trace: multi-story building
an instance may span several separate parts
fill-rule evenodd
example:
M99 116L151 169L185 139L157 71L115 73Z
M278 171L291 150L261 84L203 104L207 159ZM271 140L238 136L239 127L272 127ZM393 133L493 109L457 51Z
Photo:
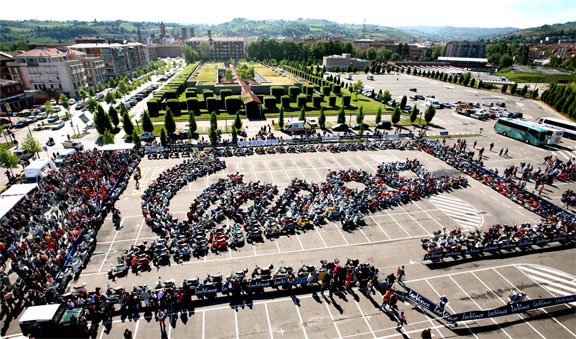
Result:
M77 97L81 89L85 88L87 84L84 66L80 59L84 56L80 52L67 49L34 49L14 56L14 61L7 64L9 68L12 79L18 81L22 82L26 90L36 90L43 97L56 97L63 93L70 97Z
M148 48L150 60L157 60L161 58L168 58L166 57L174 58L182 56L182 44L147 44Z
M337 67L344 70L350 66L352 67L356 67L357 70L363 70L365 67L370 65L370 61L360 59L352 58L350 53L343 53L342 55L338 55L324 56L323 59L323 66L325 66L328 71L332 71Z
M246 55L246 49L249 44L255 40L255 38L247 37L212 37L209 30L207 37L193 37L186 40L186 44L192 47L197 52L201 55L200 46L203 42L208 43L209 47L210 59L223 60L227 60L231 58L236 59L243 59Z
M1 110L4 114L6 109L6 104L9 104L10 110L19 111L26 107L28 107L34 103L34 99L32 93L24 93L24 88L21 82L17 81L4 79L0 79L0 112Z
M11 77L7 63L10 62L14 61L13 56L10 54L2 52L0 52L0 79L11 79Z
M104 63L104 75L106 79L122 76L129 75L136 69L150 65L149 64L148 46L135 42L128 43L81 43L69 46L71 48L83 52L89 57L98 57L102 59Z
M486 54L486 45L481 42L455 41L451 41L446 44L445 57L471 58L485 58Z

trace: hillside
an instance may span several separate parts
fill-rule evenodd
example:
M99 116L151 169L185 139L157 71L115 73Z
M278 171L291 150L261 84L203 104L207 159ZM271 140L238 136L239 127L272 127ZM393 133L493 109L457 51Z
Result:
M409 30L422 33L431 37L437 40L443 40L447 41L456 40L466 40L471 41L489 38L496 36L513 32L518 30L518 28L510 27L494 28L472 27L435 26L402 26L397 28L404 30Z
M522 40L528 42L538 42L545 39L547 37L561 37L565 36L571 39L576 39L576 21L560 24L546 25L524 29L518 30L514 32L502 36L502 38L514 40Z
M139 26L144 36L152 34L158 35L160 31L158 22L96 21L87 22L75 21L49 21L27 20L23 21L5 20L0 20L0 44L7 46L23 41L38 42L73 42L76 36L98 36L117 39L132 39L136 37L137 30ZM281 36L292 39L314 39L335 36L345 39L363 38L362 25L342 24L326 20L302 19L292 21L278 20L270 20L256 21L244 19L235 19L231 21L216 25L205 25L166 23L167 34L179 34L181 27L195 27L197 35L206 35L209 28L214 35L239 36L256 36L262 39L274 38ZM365 37L376 39L413 40L427 37L424 33L375 25L366 25L366 32Z

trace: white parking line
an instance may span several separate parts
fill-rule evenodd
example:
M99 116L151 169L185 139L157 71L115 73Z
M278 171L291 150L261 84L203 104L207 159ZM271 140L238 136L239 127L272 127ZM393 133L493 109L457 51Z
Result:
M387 238L388 236L388 239L392 239L385 231L377 221L370 215L368 217L372 219L373 221L383 233Z
M483 309L476 301L476 300L469 295L461 285L457 283L455 279L451 276L449 276L449 279L466 295L468 299L470 299L480 310ZM512 339L512 338L496 321L492 318L489 319L509 338Z
M120 230L116 231L113 239L106 253L105 257L104 257L100 266L98 272L101 272L103 267L106 262L108 256L114 244L116 238L120 231L118 231ZM120 225L122 225L122 223L124 220L124 218L122 218Z
M490 288L473 272L471 274L491 293L499 299L503 304L506 303L503 299L499 296ZM535 332L542 338L546 338L538 331L525 319L519 314L517 314L517 317L521 319Z
M300 322L305 339L308 339L307 331L306 330L301 314L300 310L298 305L294 305L296 309L297 314Z
M364 313L359 304L354 297L353 299L361 315L369 329L371 333L374 338L378 338L377 337L368 320L365 313Z
M407 212L405 208L401 205L398 206L414 221L414 222L418 224L418 226L424 230L424 235L426 235L430 234L430 231L426 229L423 225L408 213Z
M407 231L393 216L389 214L387 210L385 210L387 214L401 229L406 233L408 237L412 237L411 236Z
M206 313L204 310L202 313L202 339L205 339L205 331L206 327L205 323Z
M264 303L265 311L266 316L269 329L270 338L273 339L274 337L271 325L271 323L268 308L267 303Z
M239 313L235 310L233 310L235 321L235 327L236 335L236 339L239 339L239 335L238 318L237 313Z
M441 296L440 294L427 279L425 281L434 292L437 296L439 299ZM478 338L476 334L469 328L467 324L466 323L466 327L472 335L476 338ZM454 311L454 310L450 305L446 304L446 308L449 308L450 311L455 314L458 313ZM431 325L434 326L434 323L433 323L431 318L428 317L428 319ZM443 336L439 330L438 333L442 338Z
M342 339L342 335L339 329L332 313L329 306L328 306L327 302L322 303L324 304L327 310L332 321L332 323L338 335L338 338Z

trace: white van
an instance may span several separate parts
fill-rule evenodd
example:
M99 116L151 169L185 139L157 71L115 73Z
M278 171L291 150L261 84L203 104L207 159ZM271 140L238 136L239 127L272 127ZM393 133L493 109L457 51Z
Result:
M427 107L432 105L436 108L437 104L439 107L440 103L439 100L432 98L426 98L425 101L425 106Z
M305 121L298 121L300 120L294 121L288 120L283 129L284 132L295 134L296 133L300 133L305 131Z

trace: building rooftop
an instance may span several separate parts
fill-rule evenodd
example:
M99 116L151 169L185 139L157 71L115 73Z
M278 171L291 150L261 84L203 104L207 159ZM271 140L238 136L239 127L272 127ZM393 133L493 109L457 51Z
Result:
M84 53L76 50L70 49L44 48L46 49L35 49L31 50L15 55L15 57L32 57L45 56L49 57L58 56L64 56L70 54L84 54Z
M13 80L5 79L0 78L0 87L11 85L15 85L20 83L21 82Z
M243 37L212 37L211 39L214 41L243 41L246 39ZM209 37L205 36L207 37L195 37L189 38L185 41L209 41Z
M69 46L71 48L105 48L109 47L114 48L129 47L140 46L144 46L146 45L136 42L130 42L126 43L80 43Z
M486 58L475 58L455 57L438 57L438 61L455 62L461 62L480 63L488 63L488 59Z

